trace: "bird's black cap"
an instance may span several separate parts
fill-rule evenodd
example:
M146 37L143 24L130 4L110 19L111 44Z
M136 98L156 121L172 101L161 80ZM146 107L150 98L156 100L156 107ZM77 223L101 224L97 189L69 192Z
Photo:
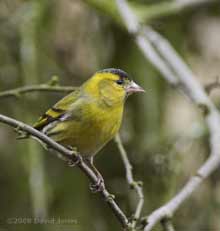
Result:
M104 69L97 72L98 73L110 73L118 75L121 79L126 79L128 78L128 74L124 71L120 69L112 68L106 68L108 69Z

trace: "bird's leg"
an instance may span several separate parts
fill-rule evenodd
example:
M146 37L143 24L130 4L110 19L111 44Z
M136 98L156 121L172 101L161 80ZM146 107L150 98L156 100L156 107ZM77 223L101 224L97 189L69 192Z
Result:
M97 177L97 181L96 183L92 183L90 186L91 191L95 193L95 192L102 191L105 186L104 184L104 180L102 176L95 166L94 167L93 160L95 158L91 157L86 158L84 159L87 164Z

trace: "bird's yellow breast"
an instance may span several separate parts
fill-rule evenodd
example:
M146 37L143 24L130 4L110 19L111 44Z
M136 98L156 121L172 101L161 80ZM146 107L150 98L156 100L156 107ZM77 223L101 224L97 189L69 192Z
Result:
M113 107L106 108L99 105L89 103L91 104L85 104L81 109L81 115L79 118L72 120L68 120L58 124L52 131L53 132L59 131L56 136L52 138L63 145L76 147L79 152L84 156L94 155L109 141L115 136L119 129L121 124L123 111L123 106Z

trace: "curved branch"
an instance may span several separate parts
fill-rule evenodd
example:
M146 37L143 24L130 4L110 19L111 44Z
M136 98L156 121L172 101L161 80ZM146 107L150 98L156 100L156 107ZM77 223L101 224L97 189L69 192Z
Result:
M139 200L134 214L133 219L131 226L133 228L135 228L138 220L140 219L141 213L144 203L144 196L142 188L142 182L139 182L135 181L133 175L132 170L132 166L128 158L128 156L125 149L123 145L119 134L117 134L115 138L115 142L116 142L118 148L121 155L122 160L125 167L126 173L126 178L128 183L130 187L136 191L138 197L138 201Z
M145 231L151 231L156 224L165 218L168 219L172 218L172 217L176 211L182 204L185 200L189 198L191 195L207 177L219 167L220 162L220 158L219 154L217 155L211 155L209 158L202 167L198 170L196 175L191 178L177 195L174 197L167 203L158 209L153 212L146 218L147 224L144 230Z
M70 150L67 149L61 145L57 143L47 136L30 126L24 123L11 118L0 114L0 122L9 125L19 131L23 131L29 134L33 137L35 137L40 141L47 145L50 149L52 149L56 151L63 156L65 160L68 160L72 162L78 162L77 165L82 171L89 179L92 183L96 183L98 179L91 169L85 164L83 160L79 161L78 154L77 152ZM99 192L99 193L107 203L116 217L123 227L127 228L129 225L128 220L126 216L117 204L113 198L113 196L109 193L105 187Z
M39 84L41 85L36 85L26 86L9 90L0 92L0 100L1 98L14 97L19 97L23 94L29 93L32 92L37 92L41 91L48 92L70 92L76 89L76 87L65 86L61 86L57 85L53 86L48 84Z
M125 0L116 0L120 14L128 31L133 35L136 43L145 56L161 73L168 83L184 93L194 103L203 110L210 134L210 149L211 151L210 156L206 162L199 168L196 175L189 180L179 193L175 196L167 203L160 208L154 211L151 215L146 218L146 224L144 231L151 231L156 224L164 219L172 217L175 212L191 195L209 175L215 171L220 166L220 113L210 99L201 85L196 79L192 72L165 38L151 28L146 26L141 26L136 16L132 11ZM167 71L163 71L165 66ZM168 72L172 73L171 77Z
M179 1L175 0L172 0L168 1L162 1L158 3L148 4L133 2L128 2L129 6L133 9L135 13L138 17L141 22L147 22L160 18L174 15L186 10L193 9L200 6L206 6L210 5L217 4L219 0L185 0ZM105 13L111 16L115 21L121 25L123 25L123 22L117 12L117 5L114 0L109 1L91 0L82 0L85 2L100 11L102 14Z

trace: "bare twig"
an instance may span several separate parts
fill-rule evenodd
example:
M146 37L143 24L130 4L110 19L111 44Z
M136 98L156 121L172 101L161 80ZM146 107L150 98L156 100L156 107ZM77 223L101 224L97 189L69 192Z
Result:
M18 97L24 94L32 92L37 92L41 91L48 92L70 92L76 89L76 87L64 86L57 86L59 85L52 86L48 84L39 84L41 85L36 85L26 86L9 90L8 91L4 91L0 92L0 100L1 98L14 97Z
M115 138L115 141L117 145L120 152L123 163L125 167L126 174L126 178L128 183L130 187L136 191L139 200L134 214L133 219L131 226L133 228L135 228L136 225L138 220L140 219L141 213L144 203L144 196L142 188L142 182L139 182L135 181L133 175L132 170L132 166L128 158L128 156L125 149L123 145L119 134L117 134Z
M191 195L206 178L217 169L220 164L220 115L217 109L211 101L202 87L198 82L191 71L188 67L172 47L167 40L162 37L161 35L154 31L149 27L141 27L137 19L137 18L127 4L126 0L116 0L117 2L119 11L129 32L133 35L137 44L145 56L161 73L166 80L172 85L183 92L198 106L203 109L206 120L210 133L210 147L211 151L210 156L206 162L202 165L195 176L191 178L179 193L166 204L152 213L147 219L147 224L144 230L148 231L152 230L157 223L165 218L171 218L175 212L185 200L189 198ZM166 66L167 71L165 72L161 65ZM168 71L172 73L172 78L168 75ZM158 60L155 59L156 56Z
M190 7L199 6L203 4L208 4L216 2L215 0L174 0L172 1L176 6L176 8L180 9L184 9Z
M161 2L148 5L147 5L142 11L141 6L136 9L134 8L135 12L139 13L141 22L146 21L157 19L163 17L171 16L187 10L193 9L197 7L209 5L213 4L218 2L218 0L172 0L170 1L163 1ZM140 12L137 11L140 10ZM135 7L135 3L134 6Z
M121 14L122 17L129 33L130 33L135 36L134 37L137 44L143 52L146 58L155 66L157 66L160 71L168 82L172 83L172 85L176 85L178 82L172 70L169 69L166 64L160 56L160 55L155 52L154 49L147 39L146 40L142 34L141 28L139 22L138 24L138 19L131 11L128 5L123 1L118 1L116 0L118 5L118 9Z
M83 160L79 161L78 160L78 153L67 149L61 145L57 143L47 136L30 126L26 124L6 116L0 114L0 122L1 122L17 129L25 132L29 134L34 137L36 137L41 141L46 144L49 148L54 150L61 154L63 159L71 161L75 162L78 161L77 165L90 180L92 183L96 183L98 179L91 169L85 164ZM104 199L107 203L118 220L125 229L129 226L128 220L126 216L117 204L113 198L113 196L109 193L105 187L99 192Z
M137 16L138 14L138 19L142 22L148 22L162 17L166 17L178 14L183 11L193 9L199 6L204 6L208 5L217 4L219 0L171 0L169 1L162 1L158 3L148 4L137 2L136 1L132 2L132 1L128 4L134 11ZM117 23L122 24L124 24L123 23L120 17L117 13L117 4L113 1L88 0L83 0L83 1L92 6L101 12L102 14L105 13L111 16Z

